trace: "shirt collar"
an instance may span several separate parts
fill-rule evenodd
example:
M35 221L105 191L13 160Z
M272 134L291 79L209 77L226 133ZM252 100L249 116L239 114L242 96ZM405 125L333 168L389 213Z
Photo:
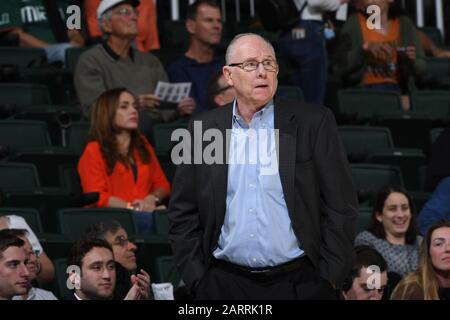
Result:
M105 40L103 43L102 41L102 45L105 50L110 56L110 57L116 61L117 61L122 57L119 55L115 52L112 49L107 43ZM134 57L135 53L134 54L134 49L131 45L129 49L128 55L132 61L134 61Z
M256 119L259 119L260 123L267 125L265 126L273 127L273 123L274 105L273 98L266 105L253 115L251 122L252 125ZM249 128L250 126L245 121L238 111L236 98L233 103L233 124L237 124L242 128Z

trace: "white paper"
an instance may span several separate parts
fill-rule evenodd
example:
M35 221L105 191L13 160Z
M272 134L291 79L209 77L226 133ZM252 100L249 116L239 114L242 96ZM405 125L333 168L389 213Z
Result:
M173 287L174 286L170 283L152 283L151 285L155 301L156 300L174 300Z
M159 81L155 91L155 95L163 101L175 103L179 103L183 98L188 97L190 92L191 86L191 82L175 83L171 83Z
M348 5L347 3L340 6L336 13L336 20L345 21L347 20L348 9Z

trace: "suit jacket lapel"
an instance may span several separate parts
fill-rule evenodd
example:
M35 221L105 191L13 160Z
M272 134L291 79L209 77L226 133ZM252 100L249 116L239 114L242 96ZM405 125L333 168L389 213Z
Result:
M279 102L275 101L274 118L274 128L279 130L279 143L278 148L279 152L278 156L279 168L279 173L287 207L290 213L295 213L295 165L297 141L296 140L298 127L294 120L295 116L293 112L290 111L290 107L286 106L280 100Z
M213 127L219 129L224 139L223 146L224 164L213 165L212 170L212 180L215 209L216 223L216 228L220 228L223 224L225 215L228 177L228 162L229 150L226 150L227 129L229 130L227 134L231 134L232 114L233 103L220 108L224 111L218 114L220 115L215 119L215 123Z

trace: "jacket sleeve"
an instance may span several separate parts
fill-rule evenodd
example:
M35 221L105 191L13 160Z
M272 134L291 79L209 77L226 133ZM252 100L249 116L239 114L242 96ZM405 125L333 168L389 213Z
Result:
M427 202L421 211L419 217L419 222L420 234L425 235L429 227L435 222L442 219L450 220L450 177L447 177L440 182L433 193L431 197Z
M402 25L405 29L402 33L406 35L403 45L406 46L414 46L416 49L416 58L414 62L414 71L417 76L422 76L425 74L426 70L425 52L419 38L417 29L413 23L410 18L405 16L406 17L402 17L402 21L403 21Z
M179 164L177 167L173 183L172 193L168 210L168 214L170 222L169 235L177 267L183 280L186 284L188 288L192 290L202 277L206 271L206 262L202 250L203 229L200 224L199 209L197 201L196 178L196 170L195 165L191 163ZM192 120L189 127L191 146L193 146L193 139ZM192 148L190 152L191 160L194 160Z
M95 150L95 146L91 142L85 149L78 163L78 172L80 177L82 189L84 193L99 192L99 200L92 206L101 207L107 207L109 199L112 195L109 190L106 164L105 163L99 150Z
M314 150L314 162L319 182L321 210L322 214L321 223L322 242L320 248L320 255L319 268L321 276L339 287L353 266L354 256L353 246L355 235L358 204L345 151L339 138L335 121L330 111L326 109L318 130Z

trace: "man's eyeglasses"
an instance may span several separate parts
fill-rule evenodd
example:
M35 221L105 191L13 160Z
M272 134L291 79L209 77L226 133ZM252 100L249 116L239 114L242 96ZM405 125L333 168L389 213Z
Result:
M120 237L117 237L113 243L113 245L118 245L116 246L124 247L128 245L130 241L130 240L122 236L118 236Z
M133 15L137 17L139 16L139 13L135 10L128 8L124 7L126 8L121 8L113 12L115 14L119 15L123 17L128 17L126 18L133 16Z
M267 71L273 72L277 71L278 67L278 66L277 62L271 59L267 59L260 62L255 60L251 60L240 63L236 63L230 64L227 66L234 67L238 67L244 70L245 71L250 72L255 70L258 68L259 64L262 64L263 68Z

